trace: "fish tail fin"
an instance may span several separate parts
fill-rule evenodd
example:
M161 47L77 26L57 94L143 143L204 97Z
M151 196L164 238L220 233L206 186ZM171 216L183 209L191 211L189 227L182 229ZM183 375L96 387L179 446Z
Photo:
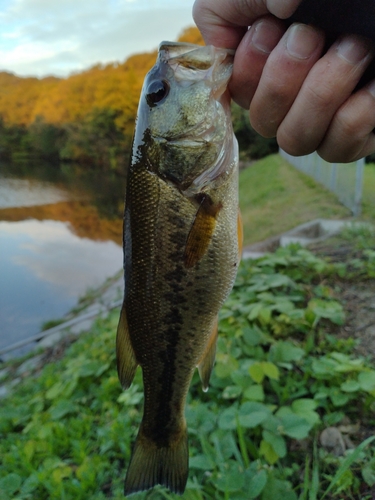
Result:
M141 427L135 443L125 481L124 494L127 495L141 491L147 490L158 484L166 487L172 492L178 494L182 494L185 489L188 475L188 444L186 423L176 437L164 446L158 445L144 435Z

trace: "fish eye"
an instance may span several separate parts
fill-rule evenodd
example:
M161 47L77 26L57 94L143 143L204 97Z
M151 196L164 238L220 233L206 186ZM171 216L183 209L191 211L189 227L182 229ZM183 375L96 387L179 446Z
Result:
M150 107L154 107L164 99L168 95L170 87L168 83L164 80L154 80L147 86L146 100Z

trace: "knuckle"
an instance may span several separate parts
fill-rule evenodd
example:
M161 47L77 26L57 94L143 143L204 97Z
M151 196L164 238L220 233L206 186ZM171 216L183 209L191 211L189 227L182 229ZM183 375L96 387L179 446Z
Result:
M282 141L279 141L279 146L287 153L293 156L304 156L314 152L315 148L308 148L305 146L301 146L300 144L294 143L289 143L284 145Z
M355 137L357 137L360 129L361 122L359 121L353 116L344 110L339 110L336 115L332 123L332 128L340 131L340 136L345 140L351 140Z
M277 135L277 141L281 149L290 154L294 156L299 156L306 155L312 153L315 149L315 144L313 145L306 141L302 140L300 134L296 134L291 131L289 132L282 127L279 128Z
M328 105L330 107L335 101L335 91L333 87L323 81L319 82L315 81L310 84L306 89L306 99L314 109L326 109Z

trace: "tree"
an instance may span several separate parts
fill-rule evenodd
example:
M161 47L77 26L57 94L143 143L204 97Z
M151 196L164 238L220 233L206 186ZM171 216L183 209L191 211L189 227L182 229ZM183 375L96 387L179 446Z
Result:
M67 159L79 161L85 163L93 163L104 169L116 169L120 161L126 154L126 146L128 146L126 139L116 122L119 112L115 110L107 108L96 108L81 122L77 122L66 127L67 140L61 152L62 159Z

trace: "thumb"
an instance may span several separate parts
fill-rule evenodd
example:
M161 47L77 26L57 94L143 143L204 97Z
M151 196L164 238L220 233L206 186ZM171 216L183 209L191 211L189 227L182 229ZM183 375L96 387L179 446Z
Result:
M280 19L284 19L291 16L301 2L301 0L206 0L196 0L193 7L193 16L194 20L202 34L206 44L211 44L215 46L234 49L237 47L248 27L258 18L267 14L272 14Z

